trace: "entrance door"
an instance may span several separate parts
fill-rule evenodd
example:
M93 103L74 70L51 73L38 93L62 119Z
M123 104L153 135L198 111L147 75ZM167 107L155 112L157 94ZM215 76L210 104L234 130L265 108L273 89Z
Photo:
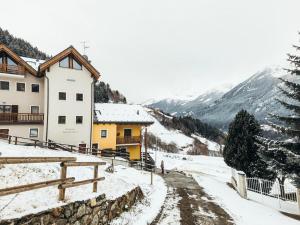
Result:
M15 122L16 121L18 120L18 105L13 105L11 106L12 118Z
M79 153L84 153L82 154L86 153L86 144L79 144Z
M7 137L8 139L9 129L0 129L0 139L7 139Z
M132 129L124 129L124 137L131 137L132 135Z

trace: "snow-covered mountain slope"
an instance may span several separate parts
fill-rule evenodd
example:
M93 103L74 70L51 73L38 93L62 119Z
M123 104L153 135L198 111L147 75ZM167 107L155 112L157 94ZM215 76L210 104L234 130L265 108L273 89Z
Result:
M219 152L220 150L220 146L219 144L204 137L199 134L193 134L190 136L185 135L181 130L177 130L169 128L164 127L161 122L161 118L166 118L170 119L173 118L158 111L157 111L144 107L144 108L149 114L154 122L148 129L148 132L161 139L164 143L169 144L174 144L177 146L178 150L182 152L182 153L186 153L194 147L194 141L197 140L207 146L208 150L212 151L216 151ZM156 115L158 113L162 114L160 118L159 119Z
M238 111L245 109L256 116L257 119L264 123L269 113L285 114L288 112L274 99L283 97L278 88L280 82L279 77L287 79L291 79L291 76L286 74L286 71L279 67L270 67L258 72L243 82L239 84L224 94L217 92L204 96L199 96L199 101L194 100L189 102L187 102L179 107L176 105L168 105L167 102L159 102L151 104L150 107L162 109L171 114L182 115L192 115L197 118L212 125L222 129L227 129L228 125L232 120Z
M160 100L149 100L143 104L154 108L158 108L173 115L182 115L193 114L192 108L196 105L199 107L203 107L204 108L209 106L222 97L226 92L232 88L232 85L227 85L220 88L213 89L196 96L197 95L192 95L188 98L184 97L171 98L167 98Z

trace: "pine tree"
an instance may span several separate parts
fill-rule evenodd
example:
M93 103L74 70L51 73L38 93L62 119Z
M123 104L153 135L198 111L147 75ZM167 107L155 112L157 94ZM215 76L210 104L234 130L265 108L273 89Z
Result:
M260 158L258 153L259 147L257 144L256 137L261 135L261 130L260 125L257 121L254 116L249 114L246 110L241 110L235 117L234 121L230 124L229 129L228 135L225 142L224 152L223 153L224 159L227 165L241 171L245 172L247 176L252 177L258 177L268 179L274 179L274 173L268 169L268 165Z
M279 88L281 91L288 99L288 100L277 99L277 101L283 105L289 112L288 116L270 114L274 118L279 122L276 124L270 124L282 134L290 137L288 141L283 142L266 140L262 141L265 147L261 152L277 175L278 180L282 185L288 177L292 179L297 187L300 187L300 78L300 46L292 46L296 49L296 54L288 54L288 60L291 65L291 69L286 69L295 79L288 80L280 78L284 86Z

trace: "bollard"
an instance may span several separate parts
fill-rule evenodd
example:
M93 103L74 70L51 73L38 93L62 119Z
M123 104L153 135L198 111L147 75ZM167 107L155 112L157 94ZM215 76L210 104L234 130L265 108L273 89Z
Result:
M298 187L296 193L298 206L299 212L300 214L300 190Z
M238 177L237 182L237 188L239 193L241 197L247 199L247 195L246 180L246 176L244 172L240 171L237 172Z

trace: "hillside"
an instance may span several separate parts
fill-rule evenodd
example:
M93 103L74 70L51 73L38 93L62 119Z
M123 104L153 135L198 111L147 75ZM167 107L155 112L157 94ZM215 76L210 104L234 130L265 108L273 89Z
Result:
M4 30L0 28L0 43L3 43L15 52L20 56L44 60L49 57L47 54L41 51L36 47L34 47L28 42L21 38L19 38L15 37L6 30Z
M281 83L278 77L290 78L289 77L284 70L278 67L273 68L267 68L258 72L243 82L237 85L226 93L220 93L216 92L211 94L203 95L193 100L180 105L168 104L168 102L157 102L150 105L152 107L162 109L173 115L190 115L219 128L226 130L236 113L242 109L245 109L256 116L257 119L262 123L266 123L266 118L268 117L268 113L273 112L273 113L284 114L288 113L275 99L282 96L277 86Z
M168 152L188 154L195 155L218 155L222 146L218 143L222 143L223 135L221 132L214 128L209 133L217 136L217 141L212 140L211 136L209 135L199 128L193 130L192 127L197 128L197 122L192 124L193 126L188 129L189 127L179 118L167 115L160 111L147 108L145 109L149 114L154 122L155 123L148 128L148 144L150 148L154 148L158 147L160 150ZM190 120L191 123L195 121Z

